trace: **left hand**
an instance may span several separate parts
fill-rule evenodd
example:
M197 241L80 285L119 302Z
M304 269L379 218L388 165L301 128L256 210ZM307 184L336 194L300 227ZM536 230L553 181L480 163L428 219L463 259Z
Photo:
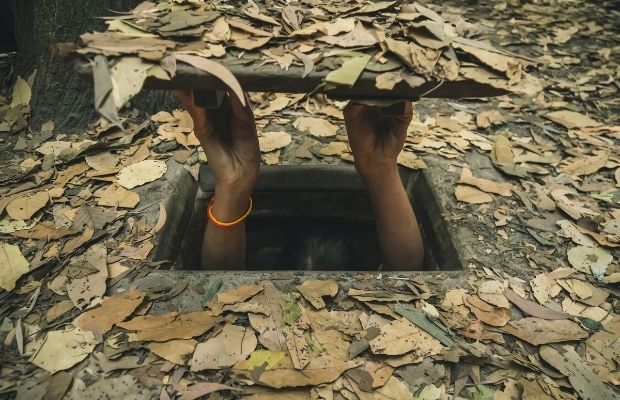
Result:
M407 135L407 129L412 119L413 113L412 103L407 101L387 107L371 106L351 102L344 108L344 114L346 129L349 140L349 144L353 154L356 168L362 176L391 169L396 168L398 155L402 151Z

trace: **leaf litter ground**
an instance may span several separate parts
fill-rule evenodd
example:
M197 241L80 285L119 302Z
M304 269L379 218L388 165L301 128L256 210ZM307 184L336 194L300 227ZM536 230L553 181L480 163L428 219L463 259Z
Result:
M617 83L618 63L613 34L614 11L575 2L523 3L511 1L490 6L446 8L445 14L464 14L486 27L498 43L546 62L538 74L546 88L531 96L503 97L487 101L420 101L400 162L413 169L438 164L446 166L445 199L452 213L444 217L467 225L472 244L462 285L445 290L440 277L397 279L361 275L351 282L323 279L285 288L263 281L218 291L219 285L196 289L187 281L168 286L118 291L116 283L137 281L161 266L149 260L156 234L166 222L166 209L158 203L144 204L138 189L161 179L164 162L180 163L196 177L198 163L205 161L184 111L159 112L146 121L122 115L125 132L102 119L79 136L54 133L52 122L28 131L18 128L27 115L32 78L18 80L0 101L6 133L3 137L0 259L2 366L0 393L32 398L88 398L98 395L194 399L209 393L209 398L294 399L440 399L449 396L486 399L533 398L617 398L619 350L618 290L620 234ZM327 101L323 96L252 94L266 164L351 162L342 121L343 102ZM193 289L205 293L200 311L151 314L151 308ZM388 87L399 77L383 76L379 84ZM344 21L328 29L350 29Z

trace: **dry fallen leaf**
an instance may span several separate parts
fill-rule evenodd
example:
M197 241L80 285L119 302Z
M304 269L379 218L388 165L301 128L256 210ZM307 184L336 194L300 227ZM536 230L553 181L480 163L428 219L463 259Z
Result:
M61 330L48 332L42 343L31 358L31 362L53 374L58 371L68 369L86 358L95 349L95 337L93 333L76 328L62 331Z
M324 296L335 297L338 291L338 285L335 281L327 280L306 280L300 285L296 286L296 287L306 300L312 304L317 309L325 308L325 303L322 298Z
M119 160L118 156L109 152L102 152L95 154L91 155L87 155L85 158L86 163L92 168L98 171L105 171L113 169L118 164Z
M207 369L215 369L231 367L236 363L247 358L255 349L257 345L257 340L253 331L249 328L236 325L226 325L215 337L211 337L206 341L197 345L191 361L191 371L199 371Z
M575 246L567 252L567 257L570 264L576 269L582 272L594 275L597 279L601 279L603 277L608 266L612 262L613 257L609 251L600 247Z
M307 132L311 135L317 137L328 137L335 136L338 130L337 126L332 124L328 121L324 119L311 117L298 117L293 123L295 128L302 132Z
M22 254L18 246L12 245L5 242L0 242L0 288L9 291L13 290L18 279L29 271L29 263Z
M554 347L546 345L540 347L540 357L563 374L567 376L570 383L582 399L618 399L620 396L612 388L605 385L593 371L591 366L582 360L573 347L569 346L562 346Z
M287 356L283 359L272 366L268 366L259 374L254 374L255 367L245 361L238 362L232 369L233 372L266 386L277 388L317 385L334 381L343 373L362 364L361 360L340 361L325 357L312 358L307 366L302 370L298 370L294 368L291 358Z
M512 314L509 308L498 307L494 307L486 303L476 296L464 296L464 304L465 304L479 320L493 326L502 327L512 318Z
M513 321L501 328L505 332L517 337L531 344L536 345L547 344L584 339L590 335L578 324L569 320L548 320L531 317Z
M507 284L494 280L487 280L482 283L479 287L477 293L480 298L486 302L499 307L505 308L509 308L510 304L508 300L504 295L504 291L507 287Z
M262 132L259 137L259 146L261 152L269 152L288 146L292 141L292 137L290 133L280 131L278 132Z
M167 167L166 162L159 160L144 160L130 165L120 170L117 176L117 181L119 185L127 189L131 189L156 180L162 177L166 173Z
M166 360L176 364L183 365L187 364L193 353L198 343L195 339L175 339L164 342L151 342L148 346L149 350Z
M384 325L381 328L378 336L369 341L371 351L375 354L396 355L400 355L411 352L422 358L439 353L444 349L440 342L431 335L414 325L404 317Z
M105 246L101 244L96 244L91 247L81 256L75 257L71 260L69 265L87 269L91 272L88 276L72 279L66 284L67 293L77 308L82 309L90 305L93 301L102 297L106 292L107 266L106 259L107 251Z
M17 220L27 220L29 219L49 202L50 197L47 191L41 191L39 192L33 193L18 197L10 202L6 207L6 211L11 218Z
M497 125L501 124L505 122L505 120L499 111L495 110L489 110L491 111L486 111L479 113L476 117L476 123L479 128L488 128L493 125Z
M88 311L80 315L73 321L73 325L85 330L95 333L104 334L110 330L115 323L121 322L130 315L141 304L145 297L145 293L135 290L130 291L114 296L104 298L100 307Z
M525 299L509 288L505 288L505 295L507 299L529 316L552 320L557 319L566 319L570 317L570 315L560 311L553 310L547 307L538 304L532 301Z
M565 110L561 110L545 114L544 117L561 125L569 129L601 126L602 124L594 120L589 117L579 113L573 111Z
M172 312L163 314L142 316L136 317L128 321L115 324L122 328L136 332L128 335L130 341L152 341L163 342L174 339L189 339L193 337L201 335L208 331L218 323L222 321L222 317L214 317L210 312L202 311L183 314Z
M97 204L102 206L129 208L134 208L139 203L140 199L139 195L137 193L128 190L115 183L114 184L107 186L104 190L96 192L95 194L99 199Z
M502 183L480 178L474 177L471 171L468 166L465 166L462 171L459 183L473 186L485 192L498 194L502 196L511 196L511 183Z
M493 201L493 197L487 193L476 188L470 186L459 184L455 190L455 195L457 200L471 204L478 204L491 202Z

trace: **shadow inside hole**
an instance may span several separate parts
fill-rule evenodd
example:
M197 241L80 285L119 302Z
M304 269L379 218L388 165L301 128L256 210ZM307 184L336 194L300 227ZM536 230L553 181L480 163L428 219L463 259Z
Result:
M246 223L247 240L246 251L246 270L305 270L350 271L377 270L382 261L375 228L373 209L363 184L353 167L345 166L268 166L263 168L253 195L254 208ZM416 171L401 169L401 177L420 223L424 242L425 253L424 270L461 269L443 220L432 203L430 191L421 175ZM206 222L204 210L213 194L214 184L213 177L207 165L200 169L200 184L181 244L175 248L176 254L159 254L159 259L175 259L174 269L200 269L200 249Z

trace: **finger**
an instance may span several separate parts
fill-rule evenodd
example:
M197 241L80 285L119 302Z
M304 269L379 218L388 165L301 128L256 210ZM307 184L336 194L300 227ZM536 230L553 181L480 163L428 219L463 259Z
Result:
M246 103L245 107L234 93L230 92L228 97L231 111L231 118L234 118L237 123L241 125L243 129L239 129L234 132L236 137L257 137L257 132L254 115L251 108L249 99L246 93L244 93Z

